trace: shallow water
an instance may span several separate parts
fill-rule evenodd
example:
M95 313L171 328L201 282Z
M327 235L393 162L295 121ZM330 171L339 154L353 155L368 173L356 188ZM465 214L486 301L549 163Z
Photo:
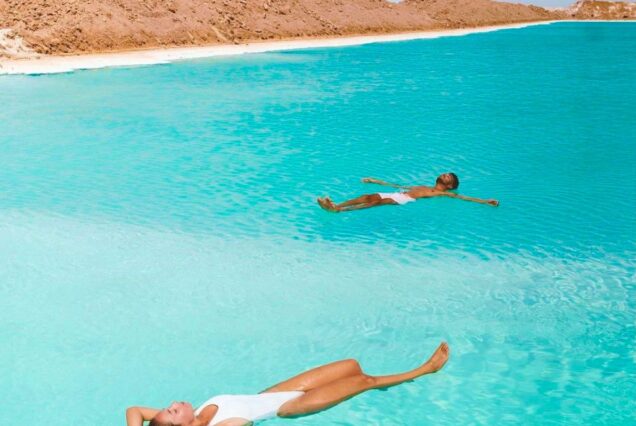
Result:
M122 425L127 405L161 406L178 399L201 403L213 394L255 392L308 367L340 358L357 357L372 375L416 367L443 338L451 344L453 358L442 373L383 392L371 391L322 414L293 421L300 425L349 424L630 424L636 422L636 182L635 125L636 23L564 23L451 38L221 58L150 67L102 70L61 75L0 77L0 327L0 369L3 418L17 423ZM460 193L502 201L499 209L451 200L423 200L413 204L335 215L318 209L314 197L327 194L338 200L383 188L359 183L364 175L405 183L432 183L437 174L451 170L460 175Z

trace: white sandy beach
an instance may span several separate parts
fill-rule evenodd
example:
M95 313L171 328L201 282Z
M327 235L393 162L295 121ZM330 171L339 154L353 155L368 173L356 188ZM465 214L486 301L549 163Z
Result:
M440 30L391 34L294 40L267 42L260 42L232 45L217 45L197 47L171 48L129 51L97 54L58 56L51 56L43 55L33 58L13 60L0 59L0 74L45 74L71 72L76 70L95 69L108 67L137 66L168 63L176 61L221 56L227 56L256 53L313 48L337 47L359 45L381 42L387 42L455 36L509 29L515 29L538 25L545 25L563 21L541 21L525 23L447 30Z

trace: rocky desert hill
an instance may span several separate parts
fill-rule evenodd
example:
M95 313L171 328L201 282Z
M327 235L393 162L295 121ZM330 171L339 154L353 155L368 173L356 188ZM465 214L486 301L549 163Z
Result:
M620 20L623 19L636 19L636 3L618 2L587 0L579 0L569 9L569 14L576 19L583 19L587 20L602 19Z
M0 0L0 55L15 57L27 56L31 53L62 54L173 46L197 45L291 38L414 31L430 29L470 27L496 24L557 19L566 16L561 12L552 12L538 7L482 0L405 0L397 5L384 0Z

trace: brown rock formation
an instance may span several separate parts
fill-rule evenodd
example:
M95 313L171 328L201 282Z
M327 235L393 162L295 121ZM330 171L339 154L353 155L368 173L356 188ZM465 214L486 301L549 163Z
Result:
M577 19L593 20L595 19L608 20L624 20L636 19L636 3L617 2L586 0L578 0L568 11L571 16Z
M496 2L488 0L406 0L399 4L392 4L384 0L0 0L0 28L10 29L38 53L61 54L173 46L196 45L290 38L413 31L427 29L468 27L517 22L557 19L563 15L537 7Z

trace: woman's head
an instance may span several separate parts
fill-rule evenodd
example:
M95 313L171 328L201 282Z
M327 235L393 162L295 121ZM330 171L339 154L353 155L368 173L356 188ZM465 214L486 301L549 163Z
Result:
M159 412L152 420L148 426L188 426L194 423L196 417L192 405L187 402L173 402L172 404Z

